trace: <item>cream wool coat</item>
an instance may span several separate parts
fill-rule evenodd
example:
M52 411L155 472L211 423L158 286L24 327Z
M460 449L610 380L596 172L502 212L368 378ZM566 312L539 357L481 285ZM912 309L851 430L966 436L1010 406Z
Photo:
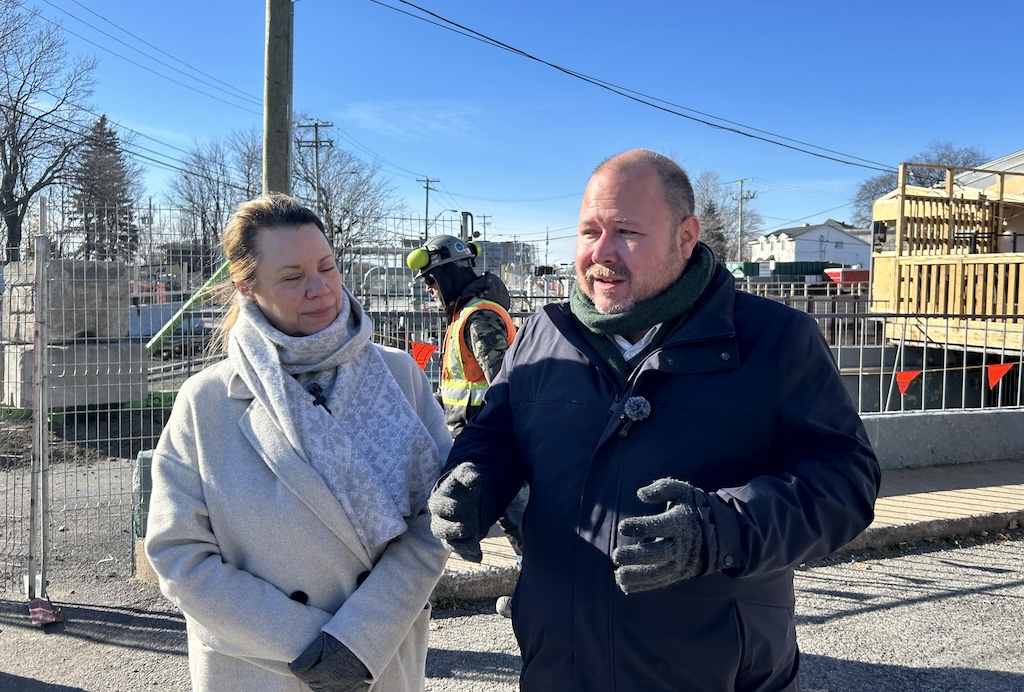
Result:
M422 690L430 611L429 597L441 574L448 554L430 532L426 508L408 522L408 531L370 554L360 543L347 514L315 471L297 456L226 360L188 379L182 388L153 457L153 485L145 548L164 594L184 612L187 624L190 671L194 690L282 692L308 690L287 667L324 630L354 652L371 672L374 692L413 692ZM376 347L433 439L443 462L451 446L451 437L425 376L408 355L398 350ZM295 599L307 595L306 605Z

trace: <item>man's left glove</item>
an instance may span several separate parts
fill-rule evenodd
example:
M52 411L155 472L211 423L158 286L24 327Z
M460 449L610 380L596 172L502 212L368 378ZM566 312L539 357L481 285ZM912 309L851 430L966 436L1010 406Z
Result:
M312 689L321 692L359 692L370 688L369 682L370 672L354 653L338 640L329 634L322 632L307 649L289 664L290 671L301 681Z
M483 535L480 527L485 505L491 501L489 491L485 486L484 477L477 465L469 461L462 461L439 482L429 498L428 507L431 514L431 531L445 546L467 561L482 563L482 551L480 545Z
M642 542L616 548L611 556L615 566L615 579L621 590L626 594L666 587L676 582L702 575L707 567L702 525L696 505L694 487L687 482L671 478L662 478L638 490L637 495L642 502L657 505L667 504L667 508L658 514L624 518L619 524L619 533L623 536L641 538Z

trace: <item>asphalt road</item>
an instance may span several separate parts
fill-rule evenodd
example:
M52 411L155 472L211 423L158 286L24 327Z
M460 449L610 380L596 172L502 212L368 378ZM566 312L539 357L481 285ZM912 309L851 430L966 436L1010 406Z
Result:
M796 573L798 636L802 652L804 692L877 691L920 692L1017 692L1024 687L1024 535L1018 531L1007 539L991 536L980 544L960 548L944 543L915 548L901 554L835 559L804 567ZM46 631L29 626L24 603L0 599L0 691L17 692L188 690L183 621L151 586L115 575L50 593L53 602L62 607L65 620ZM435 609L426 689L433 692L491 692L517 689L518 653L509 621L493 613L491 602L453 610Z

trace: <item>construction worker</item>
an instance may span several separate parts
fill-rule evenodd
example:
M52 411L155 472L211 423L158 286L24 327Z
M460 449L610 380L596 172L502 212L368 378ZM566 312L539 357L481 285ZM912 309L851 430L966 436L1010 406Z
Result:
M516 329L508 313L511 303L507 288L498 277L487 272L479 276L474 269L477 245L447 234L431 239L408 255L406 263L424 283L428 292L445 314L448 325L440 354L442 367L439 393L449 428L455 438L482 407L485 392L499 371L505 352L515 336ZM521 556L520 524L528 497L528 489L525 485L498 522L517 555ZM510 596L498 598L495 610L506 617L511 617Z
M478 251L476 244L448 235L436 237L410 253L406 264L416 272L415 277L423 280L429 294L445 314L448 325L442 346L440 394L448 425L454 438L481 409L486 390L500 368L505 352L515 335L516 330L509 315L510 297L507 289L499 278L489 272L479 276L474 269L474 261Z

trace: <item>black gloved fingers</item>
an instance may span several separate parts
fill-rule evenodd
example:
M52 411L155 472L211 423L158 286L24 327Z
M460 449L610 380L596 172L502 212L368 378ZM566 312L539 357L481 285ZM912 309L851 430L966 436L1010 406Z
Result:
M464 540L472 537L468 533L467 527L461 522L451 521L440 516L434 515L431 518L431 531L434 535L443 540L452 541Z
M694 487L688 482L672 478L661 478L637 490L637 497L642 501L649 504L662 504L672 501L679 501L686 504L693 504Z
M668 541L657 541L648 543L620 546L613 551L612 558L614 564L618 566L629 565L655 565L668 562L672 559L674 552L677 548Z
M442 543L444 543L446 548L454 552L463 559L469 562L478 563L482 562L483 557L481 546L479 540L460 540L446 541L442 538Z
M444 516L450 516L456 511L459 504L468 502L479 505L479 497L482 487L482 476L474 464L470 462L462 462L441 479L429 498L428 505L432 514L440 514Z
M628 594L667 587L679 580L672 564L663 564L656 566L647 566L621 567L615 570L615 579L623 593Z
M321 632L318 638L297 658L288 667L296 677L313 690L321 692L355 692L368 688L367 680L370 676L370 672L358 657L347 647L330 634Z
M459 522L452 522L432 515L430 528L434 536L440 539L446 549L456 553L468 561L480 563L482 559L482 554L479 537L472 536L465 525Z
M695 513L692 507L684 505L674 505L665 511L658 514L629 517L621 520L619 524L619 535L642 538L674 537L686 532L682 529L685 523L693 520L691 516Z
M428 503L428 508L431 515L432 519L438 519L452 523L458 523L455 518L459 512L459 508L456 499L447 496L441 495L436 492L430 496Z
M484 487L484 477L477 465L469 461L463 461L455 466L449 473L440 480L431 495L428 504L431 515L431 531L445 546L467 561L482 562L482 555L480 544L484 530L480 527L482 515L486 514L483 507L489 500Z

